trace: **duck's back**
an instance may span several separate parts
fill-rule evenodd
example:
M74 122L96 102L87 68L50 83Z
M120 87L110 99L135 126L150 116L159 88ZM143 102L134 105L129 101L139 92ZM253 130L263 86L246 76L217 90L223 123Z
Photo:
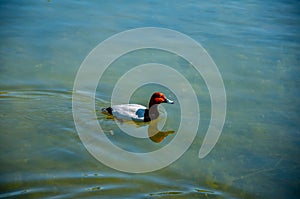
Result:
M111 106L111 114L117 118L120 119L130 120L139 121L144 121L144 118L146 107L138 104L124 104L120 105L117 105Z

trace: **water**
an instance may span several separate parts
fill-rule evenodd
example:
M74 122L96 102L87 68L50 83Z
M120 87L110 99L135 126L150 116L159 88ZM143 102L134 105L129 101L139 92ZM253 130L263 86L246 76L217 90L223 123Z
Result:
M0 198L299 198L299 132L299 56L299 26L300 20L299 1L253 1L167 2L149 1L111 2L48 1L1 1L0 86L1 164L0 175ZM91 156L83 145L76 131L72 115L72 91L75 75L81 63L90 51L100 42L112 35L128 29L147 26L162 27L180 31L201 43L215 61L223 78L227 95L227 113L226 122L220 139L211 153L203 159L198 159L197 155L209 123L210 113L209 93L201 77L194 78L193 71L184 71L187 62L162 52L142 51L116 61L108 73L114 74L98 86L96 96L97 114L99 122L107 130L106 135L115 143L128 150L140 152L156 149L170 142L175 135L168 135L160 145L149 140L137 141L122 134L113 121L99 113L100 107L109 105L111 90L119 75L126 70L127 64L137 64L154 60L173 65L187 76L196 91L200 102L201 118L200 127L196 138L189 150L178 160L166 168L154 172L142 174L132 174L116 171L104 165ZM168 89L153 84L138 89L132 97L131 101L146 104L150 93L156 89L160 89L173 96ZM174 119L166 122L166 128L176 130L180 106L163 106Z

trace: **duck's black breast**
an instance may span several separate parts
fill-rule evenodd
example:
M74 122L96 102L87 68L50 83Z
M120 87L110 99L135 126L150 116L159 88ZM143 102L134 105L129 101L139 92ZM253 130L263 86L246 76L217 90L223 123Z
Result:
M145 109L144 118L144 122L148 122L152 120L151 119L149 115L149 109Z

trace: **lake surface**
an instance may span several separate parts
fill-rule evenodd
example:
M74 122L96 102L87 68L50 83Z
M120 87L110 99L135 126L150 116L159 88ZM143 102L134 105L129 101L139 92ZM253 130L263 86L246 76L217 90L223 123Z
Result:
M126 1L51 1L1 1L0 52L0 159L1 163L0 176L0 198L271 198L299 198L300 178L300 149L300 100L300 36L300 3L296 1L209 1L205 2L193 1ZM124 134L115 121L101 114L101 108L108 106L115 83L122 74L132 67L142 63L155 62L171 65L187 78L195 90L199 103L201 119L196 138L189 149L176 161L163 169L149 173L133 174L118 171L106 166L93 157L86 149L76 130L72 113L72 97L73 85L77 71L85 58L93 48L110 36L129 29L142 27L158 27L172 29L187 35L202 45L210 55L218 67L224 82L227 98L227 112L225 124L221 135L214 149L203 159L198 159L198 153L209 124L211 113L209 92L201 76L195 76L194 70L187 70L188 62L169 53L150 49L134 52L115 61L98 85L95 100L97 119L109 139L117 145L129 151L141 153L158 149L170 143L176 134L170 134L160 143L153 142L149 139L134 139ZM130 101L147 105L150 94L157 89L174 98L175 105L162 105L169 115L164 128L176 131L180 117L180 107L172 91L162 86L154 84L143 86L136 90ZM111 153L112 157L121 158L119 154Z

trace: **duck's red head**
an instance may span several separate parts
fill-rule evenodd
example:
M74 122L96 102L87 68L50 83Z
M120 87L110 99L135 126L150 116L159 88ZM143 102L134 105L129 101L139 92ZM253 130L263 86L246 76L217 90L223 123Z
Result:
M165 97L165 95L163 93L159 92L154 92L152 96L149 103L149 109L152 105L156 104L165 103L174 104L174 102Z

